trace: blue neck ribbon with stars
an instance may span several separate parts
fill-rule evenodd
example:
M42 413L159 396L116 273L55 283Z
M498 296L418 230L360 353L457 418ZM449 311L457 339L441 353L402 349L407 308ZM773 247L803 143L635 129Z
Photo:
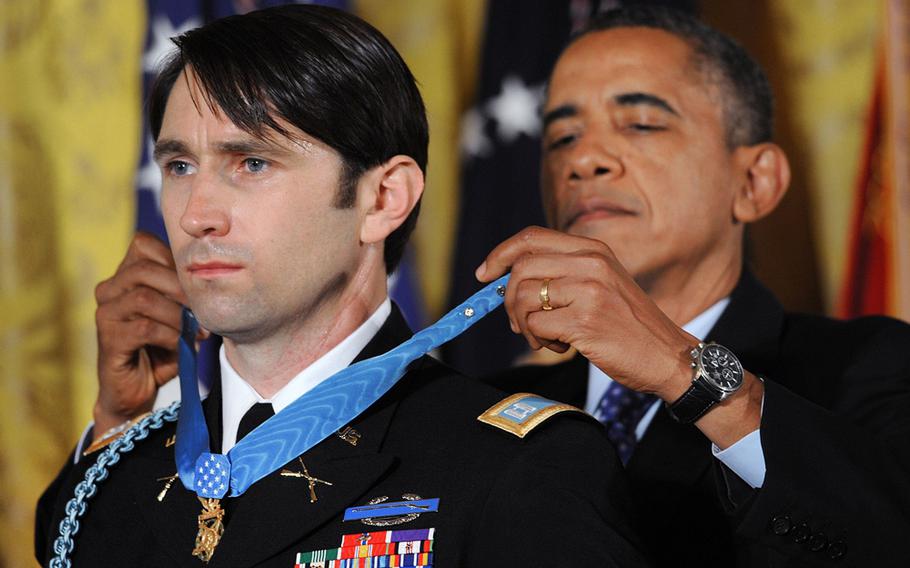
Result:
M245 436L225 455L212 453L209 446L209 433L202 410L197 381L195 340L199 324L190 310L184 309L179 351L179 372L182 403L179 412L175 453L179 477L184 486L204 498L218 498L241 495L253 484L307 451L354 419L386 393L405 373L410 363L459 335L502 303L508 274L488 285L436 322L385 354L356 363L329 377Z

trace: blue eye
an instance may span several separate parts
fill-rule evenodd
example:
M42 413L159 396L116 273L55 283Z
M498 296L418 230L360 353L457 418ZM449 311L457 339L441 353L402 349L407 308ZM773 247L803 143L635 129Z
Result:
M247 171L254 173L259 173L265 170L268 166L268 162L262 159L256 158L246 158L243 163Z
M177 177L181 177L190 174L193 170L193 166L186 162L178 160L174 160L166 164L165 168L166 172Z

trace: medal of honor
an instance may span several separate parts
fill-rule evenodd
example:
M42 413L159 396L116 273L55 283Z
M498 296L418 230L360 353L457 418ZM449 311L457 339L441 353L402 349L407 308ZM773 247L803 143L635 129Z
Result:
M185 309L178 348L181 401L147 416L104 450L97 463L89 469L75 496L66 503L67 514L54 545L55 556L49 565L68 565L75 543L76 525L87 509L87 501L97 492L97 483L107 477L110 465L134 448L134 441L143 439L166 422L177 420L177 435L168 440L165 447L174 446L178 477L184 488L197 494L203 509L198 516L198 526L193 555L205 563L210 561L223 535L225 511L221 507L220 498L240 496L254 483L292 461L347 424L380 398L406 373L410 363L455 337L502 303L508 279L506 275L483 288L432 326L417 333L392 351L352 365L330 377L254 430L230 450L227 456L210 453L208 429L203 415L197 382L195 339L199 325L190 311ZM315 485L330 483L311 476L305 468L302 473L288 471L285 476L305 478L309 484L311 501L316 503ZM399 504L408 510L403 513L427 512L439 502L436 498L425 503L409 501ZM353 446L361 438L354 429L347 428L338 435ZM175 478L169 475L158 480L167 482L157 498L162 501ZM433 552L427 554L424 565L431 565ZM388 514L390 502L381 509ZM376 509L366 514L378 517Z
M181 334L178 348L181 398L175 447L178 476L185 488L196 493L204 509L198 517L198 529L193 554L205 563L211 559L224 531L224 512L220 504L220 498L241 496L254 482L276 471L296 457L301 460L302 474L286 470L283 475L306 478L309 484L311 502L316 502L315 484L332 484L310 476L300 456L352 420L386 393L406 372L410 363L456 336L502 303L508 275L490 284L450 312L434 325L417 333L396 348L382 355L351 365L325 380L249 433L225 455L210 453L208 428L203 415L197 384L195 339L199 325L193 313L184 307ZM406 503L407 513L414 514L414 507L423 512L430 505Z
M198 530L195 542L195 547L192 554L206 564L212 557L224 531L223 517L225 512L221 507L219 499L197 497L203 506L203 510L198 517Z

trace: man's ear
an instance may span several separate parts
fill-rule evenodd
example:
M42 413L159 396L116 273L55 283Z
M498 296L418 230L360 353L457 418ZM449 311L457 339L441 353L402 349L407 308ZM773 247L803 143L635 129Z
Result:
M358 183L358 206L362 209L363 221L361 228L360 239L362 243L376 243L382 241L403 223L419 201L424 188L424 175L414 159L408 156L396 155L384 163L366 172Z
M772 143L763 143L752 146L738 147L735 152L735 159L745 170L745 177L735 196L733 206L733 217L736 222L746 223L757 221L772 212L786 193L790 183L791 171L786 155L780 147Z

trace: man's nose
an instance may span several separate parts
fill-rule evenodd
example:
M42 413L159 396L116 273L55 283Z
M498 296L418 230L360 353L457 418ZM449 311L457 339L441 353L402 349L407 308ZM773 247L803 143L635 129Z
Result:
M610 146L607 139L603 136L599 136L594 133L590 133L578 140L575 146L571 151L569 162L568 177L570 181L577 181L588 180L600 177L617 177L623 174L623 165L621 160Z
M206 236L222 236L228 233L230 226L230 208L225 196L225 188L220 188L215 176L209 176L198 174L194 177L180 222L181 227L187 234L199 238Z

